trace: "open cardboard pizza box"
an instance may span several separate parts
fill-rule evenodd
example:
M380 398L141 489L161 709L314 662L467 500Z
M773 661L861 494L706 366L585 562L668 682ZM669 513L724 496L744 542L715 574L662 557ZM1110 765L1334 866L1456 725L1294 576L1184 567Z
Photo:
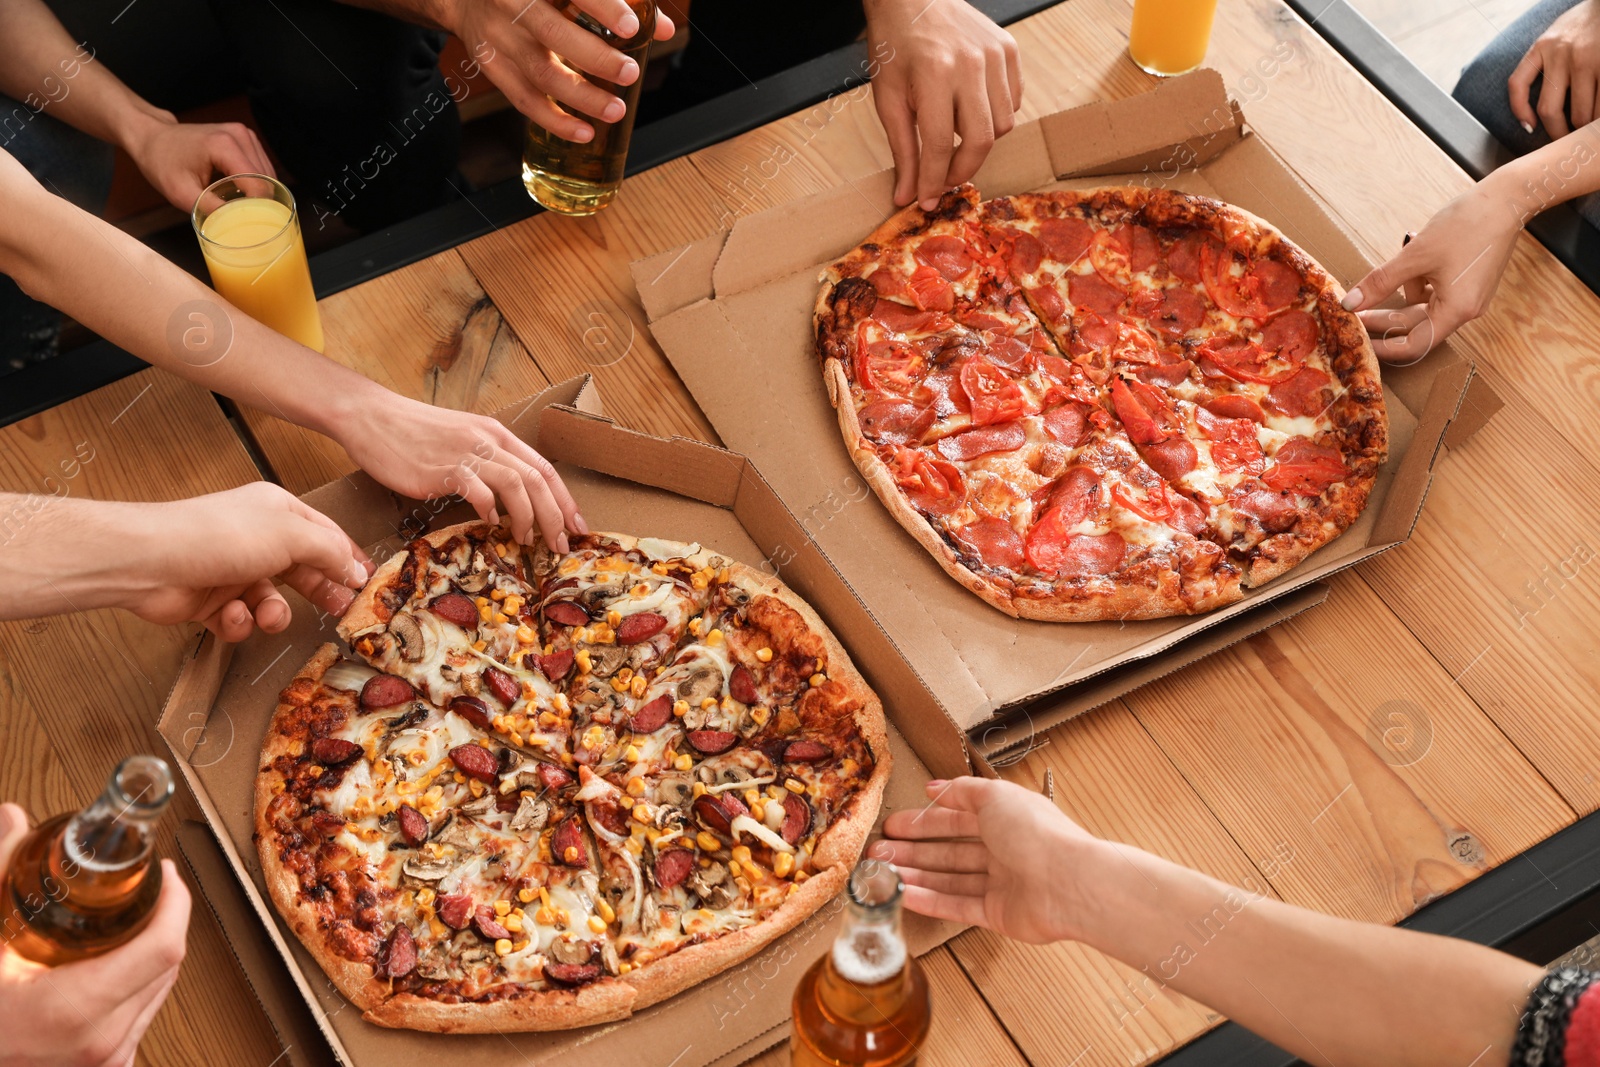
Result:
M297 600L291 629L276 635L258 634L232 649L206 636L180 674L157 725L217 839L188 827L179 837L187 860L293 1063L326 1063L326 1053L306 1041L319 1030L340 1062L357 1067L419 1062L470 1062L480 1067L558 1062L567 1067L734 1065L787 1037L790 997L799 977L832 943L842 897L740 966L623 1022L570 1031L474 1036L448 1036L379 1028L363 1021L283 923L264 894L253 836L252 796L261 743L281 690L322 642L337 641L334 619ZM744 458L705 443L654 438L619 428L601 415L596 393L587 377L570 380L497 415L558 465L593 528L696 541L752 565L771 567L828 622L889 709L893 770L882 812L924 805L929 768L902 740L908 730L942 734L950 743L939 774L965 772L958 732L764 480ZM473 518L466 506L403 500L359 472L304 495L381 561L419 532ZM905 929L913 951L924 953L953 935L960 927L907 915Z
M821 268L859 243L893 212L891 171L747 216L692 243L634 263L633 276L655 337L725 444L753 460L977 753L998 762L1015 755L1040 731L1315 603L1326 593L1318 580L1405 541L1416 523L1442 443L1466 439L1500 404L1474 377L1470 362L1446 345L1415 366L1384 370L1392 448L1363 516L1344 535L1296 569L1233 606L1199 617L1130 622L1052 623L1010 619L955 583L883 507L847 455L814 351L812 317ZM1234 202L1273 223L1347 286L1371 269L1372 261L1230 102L1218 73L1204 69L1134 97L1059 112L1020 127L1000 142L973 180L984 198L1030 191L1126 183L1170 187Z

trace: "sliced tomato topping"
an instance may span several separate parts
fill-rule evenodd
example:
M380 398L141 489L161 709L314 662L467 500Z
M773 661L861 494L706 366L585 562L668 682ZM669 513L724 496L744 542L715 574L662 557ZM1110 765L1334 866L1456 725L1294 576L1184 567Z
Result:
M1294 363L1299 363L1314 352L1320 341L1320 330L1316 319L1306 311L1296 308L1291 308L1272 318L1262 330L1262 346L1267 352Z
M1020 421L1010 421L981 427L940 439L936 446L939 454L950 460L967 461L989 453L1019 449L1026 441L1026 433Z
M1300 292L1301 278L1295 270L1278 260L1264 259L1248 263L1240 256L1217 245L1204 245L1201 250L1202 280L1208 294L1217 305L1232 315L1263 320L1292 303Z
M1164 524L1191 534L1197 534L1206 527L1205 513L1194 501L1170 489L1163 482L1148 488L1146 496L1135 494L1130 487L1120 484L1112 490L1113 500L1121 506L1150 521Z
M987 565L1019 570L1025 562L1025 542L1005 520L990 517L981 519L969 525L952 531L956 539L969 548Z
M1106 280L1096 273L1069 275L1067 279L1069 294L1075 306L1103 314L1114 314L1122 305L1127 295L1125 290Z
M1273 458L1275 464L1262 475L1262 482L1272 489L1307 496L1316 496L1332 485L1345 479L1349 473L1337 449L1317 444L1306 437L1295 437L1284 444Z
M1265 461L1258 439L1256 423L1246 418L1221 416L1202 406L1197 410L1196 421L1201 431L1211 442L1211 458L1220 470L1227 472L1242 470L1253 475L1261 475Z
M1121 321L1114 315L1108 316L1097 314L1090 314L1075 326L1072 344L1073 351L1077 354L1090 351L1100 351L1109 352L1115 347L1121 335Z
M1236 394L1222 394L1203 402L1202 407L1216 415L1232 419L1248 419L1257 423L1264 423L1266 416L1259 404L1251 398Z
M1015 420L1029 413L1027 400L1018 384L993 365L982 359L973 359L966 363L960 370L960 382L969 400L973 424L979 426Z
M1061 524L1056 511L1046 512L1029 533L1025 550L1028 561L1040 572L1048 575L1072 577L1111 574L1121 565L1126 553L1126 542L1114 531L1099 535L1069 535Z
M1203 373L1214 378L1230 378L1236 381L1263 384L1271 384L1285 380L1295 373L1295 366L1279 370L1269 370L1266 365L1272 357L1260 345L1237 338L1211 338L1198 345L1198 363Z
M1073 264L1087 252L1093 236L1093 230L1085 220L1074 218L1046 219L1039 224L1039 239L1052 259L1067 265Z
M1118 417L1122 422L1130 440L1137 444L1153 444L1164 440L1174 432L1175 415L1164 394L1143 382L1127 380L1119 377L1112 380L1111 387L1112 403Z
M864 388L903 396L911 392L921 379L926 367L926 359L917 347L900 341L880 340L858 347L856 364L857 380Z
M915 506L924 511L935 514L948 514L960 509L965 499L965 486L961 473L953 464L913 448L898 448L893 455L893 478Z
M1306 366L1289 378L1273 385L1266 400L1267 407L1279 413L1290 417L1320 415L1333 400L1329 387L1332 381L1326 374Z
M925 266L932 268L949 281L957 281L973 269L974 261L965 242L959 238L951 235L939 235L923 240L914 253L916 260Z
M907 284L912 298L919 308L929 311L951 311L954 306L954 292L939 270L928 266L919 266Z
M868 439L878 443L905 445L919 441L935 420L935 412L932 406L899 399L883 399L867 404L859 410L857 418L862 432Z
M1202 262L1205 249L1209 247L1215 251L1221 248L1220 242L1214 235L1204 231L1196 230L1182 235L1166 252L1167 265L1174 275L1186 282L1196 284L1202 282Z

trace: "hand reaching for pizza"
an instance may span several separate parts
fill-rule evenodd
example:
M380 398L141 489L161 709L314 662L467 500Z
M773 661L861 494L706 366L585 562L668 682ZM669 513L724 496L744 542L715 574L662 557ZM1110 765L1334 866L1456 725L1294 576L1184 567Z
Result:
M9 952L0 940L0 1031L6 1035L0 1063L25 1067L65 1064L131 1064L139 1042L175 982L185 951L185 935L191 903L189 892L170 860L163 860L163 886L149 925L133 939L100 957L47 968ZM0 876L27 829L27 817L17 804L0 804Z
M624 40L639 32L639 21L624 0L574 0L568 5L535 0L448 0L437 9L426 5L434 20L458 36L482 59L484 72L524 116L567 141L587 142L593 138L593 127L551 103L552 98L567 108L606 122L621 119L625 107L618 97L585 79L584 72L619 85L631 85L639 76L638 64L565 16L559 8L570 6L591 16ZM654 40L672 38L675 26L664 11L658 11ZM418 0L399 0L401 11L426 6Z
M1360 280L1343 299L1345 308L1356 311L1372 337L1375 353L1384 361L1403 364L1416 361L1466 323L1484 313L1496 291L1522 227L1517 204L1499 195L1487 180L1445 205L1393 258ZM1404 295L1404 306L1398 309L1380 309L1375 307L1398 290Z
M567 532L584 533L588 530L574 500L551 463L495 419L389 395L380 403L364 403L354 408L350 420L331 430L355 462L390 489L420 499L456 494L469 502L483 520L497 525L503 516L514 537L528 545L541 535L552 551L567 551Z
M917 200L926 211L935 207L940 194L972 178L995 141L1013 128L1023 89L1018 47L1012 36L964 0L867 0L869 53L880 66L872 81L875 105L888 136L897 173L894 202L902 206Z
M1021 941L1040 944L1076 937L1074 917L1084 911L1075 901L1073 873L1083 852L1101 844L1059 810L1050 799L1009 782L967 777L928 783L929 807L895 812L884 823L885 838L869 848L871 857L893 863L906 884L904 905L917 913L982 926Z

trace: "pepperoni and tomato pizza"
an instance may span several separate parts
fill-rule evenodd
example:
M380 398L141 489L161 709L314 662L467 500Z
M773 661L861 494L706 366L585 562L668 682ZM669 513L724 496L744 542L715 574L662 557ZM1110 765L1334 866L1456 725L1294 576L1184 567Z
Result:
M1387 422L1377 362L1361 323L1339 305L1343 290L1313 260L1257 216L1215 200L1159 189L1120 187L1011 196L983 202L970 184L945 195L934 212L906 208L825 272L815 315L817 349L850 455L891 512L952 576L992 605L1017 617L1064 621L1149 618L1209 611L1284 573L1350 526L1363 509L1387 449Z
M562 555L519 545L501 529L473 522L420 537L379 568L339 626L355 659L326 644L285 689L267 734L256 789L256 835L265 880L276 906L340 990L378 1025L447 1032L556 1029L621 1019L745 959L813 912L841 888L875 818L890 765L881 705L817 615L779 581L696 545L616 534L584 534Z

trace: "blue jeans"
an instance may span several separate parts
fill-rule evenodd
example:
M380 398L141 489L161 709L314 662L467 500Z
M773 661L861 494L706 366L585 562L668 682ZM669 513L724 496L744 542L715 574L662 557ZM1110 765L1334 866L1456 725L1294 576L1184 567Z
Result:
M1514 154L1521 155L1550 143L1550 136L1538 124L1532 133L1526 132L1511 111L1507 81L1530 47L1558 17L1577 4L1581 0L1541 0L1504 30L1464 68L1452 94L1498 141ZM1591 225L1600 228L1600 195L1590 194L1575 201L1574 206ZM1536 106L1542 87L1542 76L1534 80L1530 94L1531 100Z

